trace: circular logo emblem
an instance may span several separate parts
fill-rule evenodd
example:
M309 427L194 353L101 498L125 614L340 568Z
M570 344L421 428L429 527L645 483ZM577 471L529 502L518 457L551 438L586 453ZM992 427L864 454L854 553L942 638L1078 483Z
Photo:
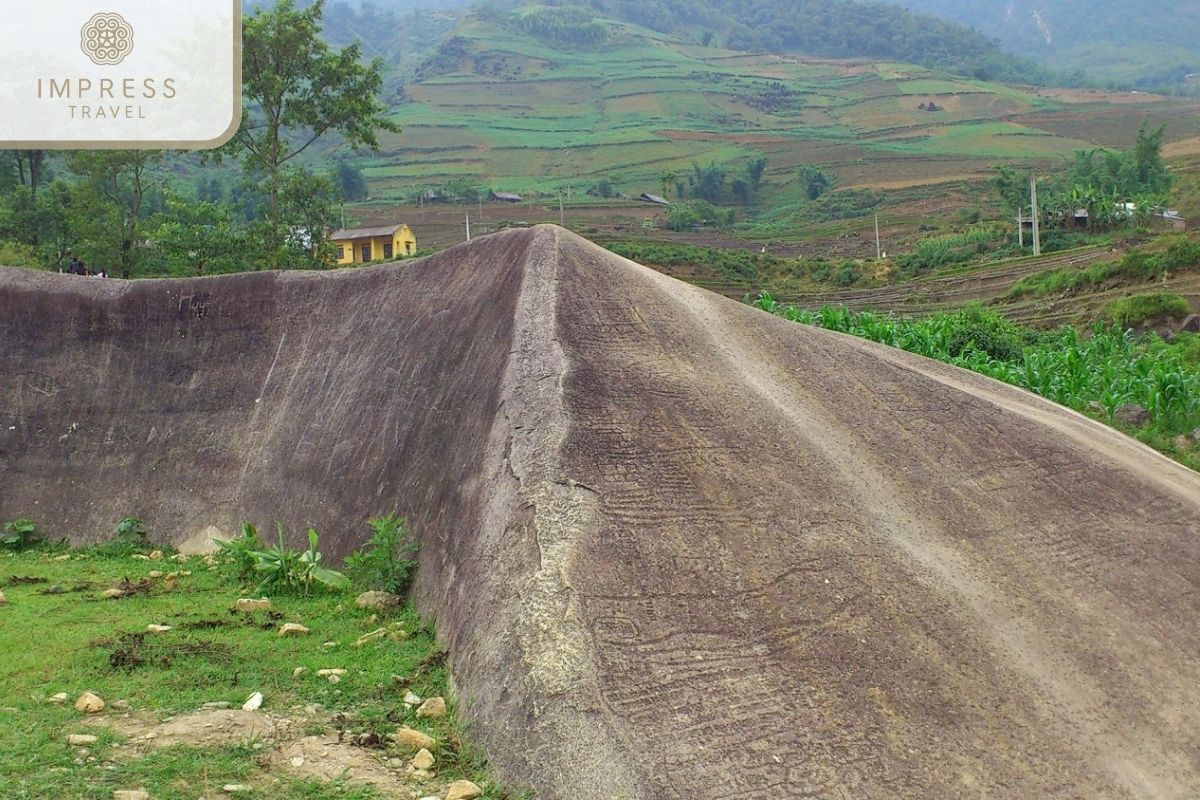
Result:
M109 66L119 64L132 52L134 44L134 33L130 24L118 13L97 13L81 29L81 49L96 65Z

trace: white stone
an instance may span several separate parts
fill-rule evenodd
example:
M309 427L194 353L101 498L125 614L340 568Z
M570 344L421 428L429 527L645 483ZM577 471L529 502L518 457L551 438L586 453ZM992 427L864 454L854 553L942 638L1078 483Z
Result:
M278 635L281 637L305 635L310 632L308 628L297 623L286 623L280 627Z
M341 677L348 674L346 669L338 668L331 669L322 669L317 671L317 675L320 677L332 677L330 676Z
M48 702L56 704L60 704L64 703L69 699L69 695L64 692L60 692L48 698Z
M98 737L94 735L78 734L70 734L67 738L69 746L86 746L98 742Z
M303 766L306 760L302 757L298 756L291 759L290 763L294 768L298 768Z
M113 800L150 800L150 796L146 791L140 790L115 790L113 793Z
M149 624L146 629L148 633L165 633L171 631L173 627L159 624Z
M405 695L403 699L404 704L411 706L422 704L422 698L410 690Z
M243 794L253 792L253 787L246 784L227 784L222 787L222 791L229 794Z
M298 678L307 673L310 670L306 667L296 667L293 671L293 679Z
M116 588L112 588L102 592L101 597L104 599L118 599L125 596L125 592Z
M387 628L380 628L362 636L357 639L354 644L355 647L361 647L369 642L381 639L385 637L387 633Z
M163 552L160 550L154 550L148 556L150 560L155 561L162 560L164 556Z
M261 708L264 698L262 692L254 692L243 705L243 710L248 711L254 711Z
M264 597L259 599L246 598L242 598L236 601L234 608L238 611L245 613L251 613L257 611L271 610L272 607L270 599Z
M410 749L427 749L432 747L436 744L436 740L432 737L424 733L405 726L400 728L392 735L392 739L400 746Z

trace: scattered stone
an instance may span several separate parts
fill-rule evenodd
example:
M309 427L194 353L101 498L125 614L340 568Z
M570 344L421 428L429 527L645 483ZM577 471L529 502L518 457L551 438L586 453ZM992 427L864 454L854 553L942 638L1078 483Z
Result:
M156 561L162 560L164 556L163 552L160 550L153 550L149 555L149 560Z
M61 704L66 702L69 698L68 694L65 692L62 692L55 694L48 698L48 702L55 704Z
M113 800L150 800L150 796L145 790L117 790L113 792Z
M419 800L440 800L442 799L436 796L429 796L427 797L422 798Z
M6 598L3 592L1 590L0 593L0 605L5 605L7 602Z
M61 585L54 584L50 586L44 590L44 594L51 595L63 594L65 591Z
M317 671L317 675L320 677L328 677L333 676L340 677L348 674L346 669L338 668L334 668L332 669L322 669Z
M93 714L98 713L104 709L106 704L102 698L92 692L88 691L80 695L74 704L75 710L88 714Z
M399 608L403 603L403 599L400 595L379 591L370 591L360 594L355 603L358 608L371 610L379 612L388 612Z
M408 773L412 778L423 781L433 780L436 774L429 770L417 769L410 766Z
M253 787L246 784L227 784L222 787L222 791L228 794L245 794L253 791Z
M300 756L295 756L290 761L291 766L295 768L299 768L303 766L305 762L304 758Z
M447 709L446 701L441 697L435 697L426 700L417 710L416 715L420 718L439 718L445 716Z
M146 561L150 560L150 556L143 554L132 554L130 559L137 560L141 560Z
M53 560L57 562L62 562L70 560L72 557L68 554L64 555L61 555L54 558Z
M146 632L151 633L165 633L174 629L170 626L158 624L151 624L147 626Z
M432 748L436 744L436 740L432 737L424 733L406 726L398 729L391 737L396 743L402 747L415 750Z
M94 735L76 734L70 734L67 738L69 746L85 746L94 744L98 742L98 737Z
M268 611L272 609L271 601L265 597L260 599L242 598L236 601L234 608L239 612L248 613L252 613L258 611Z
M256 711L261 707L264 699L261 692L254 692L242 706L244 711Z
M482 796L483 791L479 786L469 781L462 780L452 783L448 788L445 800L474 800Z
M379 640L385 637L387 633L387 628L380 628L362 636L357 639L354 644L355 647L360 647L373 641Z
M1200 444L1200 426L1190 433L1192 439Z
M418 770L429 770L435 765L435 759L431 752L427 749L422 748L411 761L412 766Z
M422 703L422 698L410 690L406 692L406 693L403 699L403 704L410 706L415 706Z
M386 764L389 768L396 769L401 769L406 766L405 762L401 759L397 758L392 758L387 760Z
M111 706L114 710L128 710L130 706L129 700L119 700L112 703Z
M155 570L148 573L148 577L152 579L158 579L164 577L164 572L157 570Z
M280 629L278 635L282 637L303 635L309 633L309 629L306 627L297 623L285 623Z
M201 709L212 710L231 709L232 703L225 701L212 701L202 704Z
M182 553L171 556L170 561L177 563L185 563L189 560L189 556Z
M328 675L327 680L332 684L337 684L341 682L341 676L337 675Z
M1147 410L1142 406L1138 404L1126 404L1118 407L1114 414L1114 419L1124 424L1135 427L1144 427L1150 420L1150 416Z
M293 671L293 678L296 679L309 672L309 668L305 667L296 667Z
M101 597L103 599L119 599L125 596L125 592L119 589L112 588L102 592Z
M336 648L339 644L335 641L325 641L322 646L327 649Z

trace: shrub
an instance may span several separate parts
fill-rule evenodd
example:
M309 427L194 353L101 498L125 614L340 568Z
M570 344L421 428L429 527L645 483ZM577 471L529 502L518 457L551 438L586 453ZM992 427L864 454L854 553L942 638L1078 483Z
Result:
M1165 315L1176 319L1185 317L1191 312L1187 300L1178 294L1157 292L1153 293L1133 295L1112 301L1106 305L1102 317L1124 328L1135 327L1151 319Z
M0 546L8 549L20 551L34 546L39 543L43 538L37 534L37 525L32 520L21 518L5 523L3 537L0 537Z
M307 533L309 545L308 550L298 551L287 548L284 539L284 529L282 524L278 524L278 543L262 551L253 551L252 555L255 560L255 571L264 576L255 593L299 591L307 595L315 582L331 590L343 590L349 587L349 580L341 573L322 566L323 555L317 550L319 536L315 529L310 528Z
M407 590L417 565L415 557L418 545L406 528L404 519L393 514L368 521L373 533L365 545L347 558L345 564L347 574L354 585L363 589L402 594Z
M216 541L219 550L229 557L235 569L237 578L242 581L247 581L256 573L257 560L254 553L262 551L263 545L258 536L255 526L249 523L242 523L240 535L228 541Z
M838 286L847 287L854 285L859 280L860 276L859 272L853 262L845 262L839 270L834 280Z
M126 557L149 548L150 544L147 531L143 521L135 517L125 517L116 525L116 534L114 538L96 546L95 551L100 555L110 557Z

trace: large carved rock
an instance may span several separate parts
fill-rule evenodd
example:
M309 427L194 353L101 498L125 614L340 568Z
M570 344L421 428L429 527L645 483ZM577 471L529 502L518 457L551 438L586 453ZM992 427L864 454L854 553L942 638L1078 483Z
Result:
M136 512L155 535L181 542L211 528L230 534L246 518L267 530L279 519L295 534L317 526L323 549L340 556L362 542L365 518L399 509L422 539L416 596L447 642L462 707L502 778L547 800L924 797L1192 797L1200 786L1200 478L1121 434L1006 385L877 345L781 321L622 260L554 227L498 234L408 265L329 273L269 274L129 283L0 270L0 519L33 514L43 528L84 541Z

